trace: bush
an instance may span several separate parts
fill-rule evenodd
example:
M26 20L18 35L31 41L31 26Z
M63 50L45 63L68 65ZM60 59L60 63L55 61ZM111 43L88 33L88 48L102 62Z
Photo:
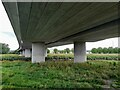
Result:
M22 56L20 56L16 54L2 54L1 56L0 54L0 59L1 61L6 60L12 61L17 60L23 60L27 61L31 60L31 58Z

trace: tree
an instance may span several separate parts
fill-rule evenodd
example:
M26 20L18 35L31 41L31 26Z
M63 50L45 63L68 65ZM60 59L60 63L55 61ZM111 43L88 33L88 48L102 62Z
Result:
M102 48L100 46L98 49L97 47L97 51L100 55L102 52Z
M113 50L113 53L118 53L118 48L116 46Z
M63 51L64 55L65 54L67 53L65 48Z
M70 49L68 48L65 49L67 54L70 53Z
M54 51L55 55L56 54L58 53L58 49L55 48Z
M94 48L90 51L93 53L97 53L97 49L95 48Z
M109 53L108 52L108 49L107 48L103 48L102 52L105 54Z
M0 49L0 54L7 54L10 50L9 45L4 43L0 43L0 47L3 47L1 48Z
M109 47L108 50L109 55L110 54L114 52L113 49L113 47Z
M118 48L118 52L120 55L120 48Z

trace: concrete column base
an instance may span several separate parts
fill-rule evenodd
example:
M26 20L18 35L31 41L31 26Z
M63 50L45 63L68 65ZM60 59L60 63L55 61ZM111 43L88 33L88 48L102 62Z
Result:
M85 42L74 42L74 63L86 62L84 61L86 61L86 46Z
M32 43L32 63L34 63L45 62L45 43Z
M30 49L25 49L25 57L31 57L31 54Z

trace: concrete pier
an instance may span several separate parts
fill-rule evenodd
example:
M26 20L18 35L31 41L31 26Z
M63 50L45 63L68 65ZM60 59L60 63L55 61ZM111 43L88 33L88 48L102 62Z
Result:
M25 49L25 57L31 57L31 53L30 49Z
M32 43L32 63L45 62L45 43L41 42L42 43Z
M86 46L85 42L74 42L74 63L86 62L84 61L86 61Z
M23 49L21 53L22 56L25 56L25 50Z

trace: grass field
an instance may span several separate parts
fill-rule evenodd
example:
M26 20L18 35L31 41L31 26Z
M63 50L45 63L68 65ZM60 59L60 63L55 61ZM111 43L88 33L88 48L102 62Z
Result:
M72 59L71 61L48 61L44 63L34 64L28 61L29 62L23 61L1 61L2 63L2 87L5 88L120 88L120 71L119 73L120 67L120 62L118 61L99 61L101 60L90 61L83 63L73 63Z

